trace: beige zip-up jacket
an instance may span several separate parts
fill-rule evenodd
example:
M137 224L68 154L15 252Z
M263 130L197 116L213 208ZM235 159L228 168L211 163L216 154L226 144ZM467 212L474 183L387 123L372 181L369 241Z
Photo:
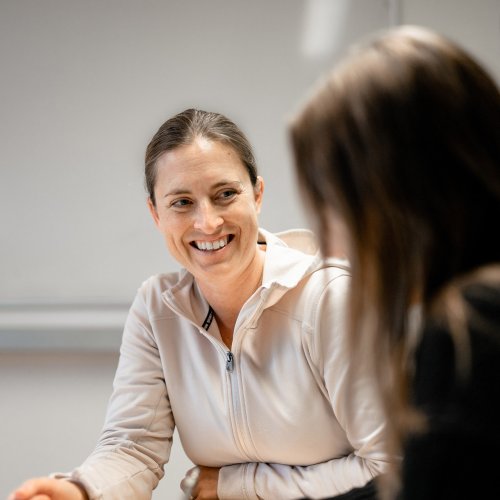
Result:
M345 265L340 262L321 263L311 232L299 230L282 233L280 237L261 230L267 246L262 284L244 305L236 323L231 353L222 342L214 320L206 330L210 308L190 274L185 271L155 276L146 281L139 290L126 322L117 371L104 429L97 447L88 459L69 475L59 475L82 483L92 499L117 500L150 498L153 490L163 475L163 466L168 460L175 426L186 454L196 464L220 468L218 492L220 500L318 498L337 494L363 484L384 470L388 461L382 442L384 423L371 378L358 366L351 384L347 384L347 371L350 365L344 320L345 301L349 278Z

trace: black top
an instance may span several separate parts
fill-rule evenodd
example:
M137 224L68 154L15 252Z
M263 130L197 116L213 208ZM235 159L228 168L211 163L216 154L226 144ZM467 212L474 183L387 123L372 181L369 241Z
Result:
M468 334L470 361L468 372L460 372L457 368L455 345L449 330L436 321L429 321L424 329L421 342L416 354L415 375L413 390L415 404L428 418L427 430L422 433L411 436L405 444L402 471L402 490L397 500L432 500L487 499L500 498L500 487L496 480L500 470L500 286L489 286L476 284L465 287L463 294L469 315ZM371 481L367 486L333 498L337 500L373 500L378 499L374 485Z
M470 343L470 370L461 376L456 366L455 345L449 332L437 323L429 324L425 330L417 355L414 388L415 403L428 417L428 431L409 439L405 447L403 466L403 490L401 498L405 500L460 499L481 499L500 498L500 492L496 479L500 469L500 287L480 285L468 285L463 295L469 310L468 339Z

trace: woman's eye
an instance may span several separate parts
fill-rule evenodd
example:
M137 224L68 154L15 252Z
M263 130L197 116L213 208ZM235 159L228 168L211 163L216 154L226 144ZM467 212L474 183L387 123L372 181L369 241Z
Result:
M237 193L235 190L231 189L232 190L225 190L221 192L218 196L219 199L223 201L228 200L233 198Z
M178 208L185 208L191 204L190 200L186 199L180 199L173 201L170 205L171 207Z

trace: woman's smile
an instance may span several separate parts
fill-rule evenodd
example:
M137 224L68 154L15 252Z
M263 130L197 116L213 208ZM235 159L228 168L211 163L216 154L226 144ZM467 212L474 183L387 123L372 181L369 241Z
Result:
M214 240L196 240L191 242L190 245L196 249L205 252L212 252L220 250L224 248L231 242L235 235L230 234L219 238Z

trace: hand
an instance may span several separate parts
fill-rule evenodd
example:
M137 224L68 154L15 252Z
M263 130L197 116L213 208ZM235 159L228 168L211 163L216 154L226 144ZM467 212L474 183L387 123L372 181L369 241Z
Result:
M220 468L200 466L191 469L187 472L185 477L181 483L181 489L183 490L187 497L196 500L218 500L217 492L218 478Z
M46 477L41 477L28 480L10 494L8 500L88 500L88 497L83 488L72 482L65 480Z

